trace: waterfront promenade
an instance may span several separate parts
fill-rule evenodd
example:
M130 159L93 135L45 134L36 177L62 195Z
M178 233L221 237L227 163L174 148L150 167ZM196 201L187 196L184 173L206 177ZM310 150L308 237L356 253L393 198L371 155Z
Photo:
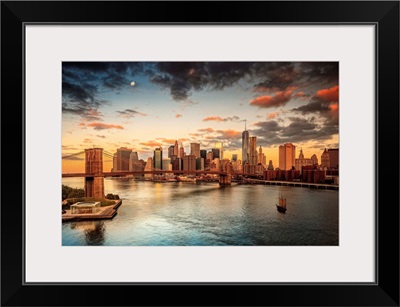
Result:
M302 187L306 187L322 189L328 189L337 190L339 189L339 185L331 184L324 184L312 183L296 181L285 181L267 180L255 179L245 178L247 179L242 179L241 183L246 184L261 184L270 185L287 186Z

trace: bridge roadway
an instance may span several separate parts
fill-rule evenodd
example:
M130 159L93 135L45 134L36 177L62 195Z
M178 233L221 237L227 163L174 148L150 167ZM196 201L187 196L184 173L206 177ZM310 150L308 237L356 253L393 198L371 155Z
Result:
M264 184L269 185L294 186L301 187L310 187L330 189L338 190L340 186L332 184L324 184L312 183L296 181L288 181L266 180L248 178L244 178L243 181L245 183ZM204 174L223 175L227 175L227 172L213 171L168 171L157 170L153 171L139 171L117 172L105 172L101 175L96 175L102 177L123 177L127 175L142 174L163 174L167 173L182 174ZM62 174L62 178L75 177L95 177L97 176L91 173L66 173ZM235 176L239 175L246 176L258 176L254 174L240 173L233 173L230 175Z
M131 171L109 172L104 172L100 175L96 175L92 173L63 173L62 176L63 178L70 177L121 177L129 175L142 174L165 174L169 173L178 174L198 174L198 175L202 174L223 175L227 175L227 173L226 172L214 171L189 171L175 170L171 171L163 170L155 170L153 171ZM251 175L249 174L245 174L241 173L237 175Z

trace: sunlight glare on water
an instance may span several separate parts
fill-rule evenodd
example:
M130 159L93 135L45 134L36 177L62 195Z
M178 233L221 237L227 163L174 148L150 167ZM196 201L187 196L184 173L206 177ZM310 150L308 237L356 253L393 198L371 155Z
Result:
M118 210L118 214L111 220L68 222L62 223L62 245L67 246L96 245L123 246L217 246L221 245L240 246L265 246L338 245L339 222L338 217L338 191L297 187L258 185L235 185L221 188L217 183L179 183L175 182L161 183L135 180L124 178L105 179L105 193L118 194L122 199L122 204ZM287 200L287 212L283 214L278 212L275 205L281 192ZM63 178L63 184L83 189L83 178Z

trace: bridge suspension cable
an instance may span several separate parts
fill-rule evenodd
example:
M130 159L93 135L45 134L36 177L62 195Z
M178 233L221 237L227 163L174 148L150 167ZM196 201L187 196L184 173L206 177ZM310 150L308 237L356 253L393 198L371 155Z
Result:
M82 152L80 152L72 154L62 156L62 159L67 159L71 157L75 157L85 153L83 150Z
M62 159L66 159L74 157L81 155L85 153L85 151L80 151L82 152L72 153L74 154L69 154L62 156ZM103 155L104 157L113 159L114 158L114 154L107 151L103 150ZM129 163L129 159L119 156L121 157L118 158L124 162Z

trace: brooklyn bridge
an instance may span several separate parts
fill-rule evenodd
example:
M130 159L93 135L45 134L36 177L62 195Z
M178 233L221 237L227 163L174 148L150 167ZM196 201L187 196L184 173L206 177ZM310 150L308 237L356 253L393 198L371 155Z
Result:
M78 157L84 153L85 159L85 172L81 173L63 173L62 178L73 177L84 177L84 196L89 197L104 198L104 177L124 177L132 175L150 175L151 178L155 175L163 175L167 174L182 175L218 175L218 179L220 186L226 186L231 184L233 177L239 178L241 182L245 183L256 184L277 185L299 187L306 187L338 190L339 186L335 184L318 183L275 180L260 180L260 175L258 174L232 171L231 163L221 163L220 170L161 170L157 169L147 170L120 171L104 172L103 167L103 157L108 159L113 158L113 154L109 153L101 148L90 148L78 153L63 156L63 159L69 159Z
M231 184L232 174L230 165L222 165L221 171L182 170L157 170L159 169L152 170L128 171L104 172L103 167L103 156L110 159L113 155L105 151L101 148L92 148L88 149L85 149L85 151L62 157L65 159L78 156L84 153L85 157L85 173L63 173L62 178L71 177L84 177L85 180L84 185L85 197L93 197L100 198L104 197L104 177L125 177L129 175L144 175L148 174L153 175L171 174L182 175L202 175L200 174L219 175L219 184L222 186Z

